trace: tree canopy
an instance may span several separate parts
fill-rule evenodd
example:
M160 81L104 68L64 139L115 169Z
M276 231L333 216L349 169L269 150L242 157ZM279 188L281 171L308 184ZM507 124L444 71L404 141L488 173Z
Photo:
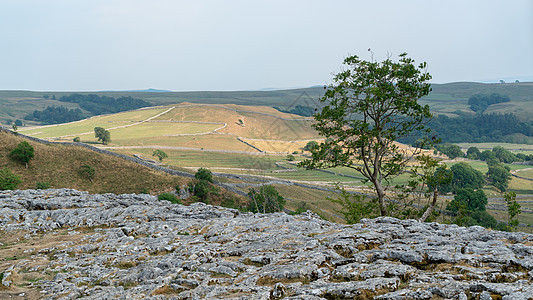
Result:
M34 148L26 141L22 141L11 151L9 155L11 159L12 159L25 164L26 168L28 167L28 163L34 156Z
M111 140L110 136L110 132L101 127L94 127L95 137L105 145L109 143Z
M510 168L500 163L493 165L489 166L487 174L487 178L488 182L502 192L504 192L507 190L511 177Z
M447 185L441 187L441 192L454 192L459 189L464 188L479 189L483 187L485 183L482 173L474 168L468 164L464 162L459 162L451 167L452 177L452 181Z
M325 95L320 101L325 103L324 109L314 115L316 121L313 127L323 136L327 138L312 154L312 159L300 163L307 168L323 168L343 166L357 170L374 185L377 194L381 215L389 215L384 201L385 195L385 186L389 179L400 174L411 157L419 153L420 147L431 141L425 134L413 150L408 151L399 148L395 141L416 133L430 133L425 126L432 116L427 105L418 104L418 99L429 94L431 90L428 80L432 78L426 71L426 63L422 63L415 67L414 60L408 57L406 53L401 53L397 62L389 58L381 62L360 60L357 56L349 56L343 61L347 69L335 75L333 84L326 88Z

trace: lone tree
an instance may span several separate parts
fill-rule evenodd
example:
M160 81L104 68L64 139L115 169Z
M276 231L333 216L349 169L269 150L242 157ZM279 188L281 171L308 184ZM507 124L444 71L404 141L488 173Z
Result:
M28 168L28 163L34 156L34 148L26 141L22 141L11 151L9 155L12 159L20 162L25 164L26 168Z
M159 160L161 162L163 162L161 161L169 156L163 151L158 149L157 150L156 148L153 152L152 156L156 156Z
M343 61L347 68L334 77L334 83L327 88L324 97L319 101L327 103L322 111L314 115L316 121L313 127L327 139L312 153L312 158L300 164L309 169L343 166L357 170L373 185L376 191L381 215L386 216L388 212L385 202L385 188L391 178L400 174L405 168L410 158L419 154L422 147L436 140L426 137L430 130L425 126L432 116L427 105L423 106L418 103L418 99L429 94L431 90L428 80L432 78L426 71L426 62L422 63L417 67L412 59L407 57L407 53L401 53L397 63L389 58L381 62L360 60L357 56L349 56ZM394 141L416 133L424 136L410 149L401 149Z
M95 137L105 145L107 145L111 140L110 136L110 132L101 127L94 127Z

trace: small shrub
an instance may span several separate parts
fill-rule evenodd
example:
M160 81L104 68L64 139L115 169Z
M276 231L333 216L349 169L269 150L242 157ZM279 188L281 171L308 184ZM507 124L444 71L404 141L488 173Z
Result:
M202 180L204 180L212 183L213 181L212 172L209 170L205 168L200 168L195 174L195 178L201 181Z
M172 203L177 204L181 204L181 200L176 197L177 196L171 193L163 193L158 195L158 200L166 200L171 202Z
M47 182L37 182L36 185L36 189L48 189L50 188L50 184Z
M88 165L81 165L78 170L78 174L83 177L88 179L92 182L95 175L95 169L92 167Z
M294 161L295 159L294 155L290 154L288 155L287 156L287 160L290 161Z
M82 142L81 141L80 137L75 137L73 140L73 142L80 143L78 142Z
M22 181L18 175L12 173L10 169L4 168L5 169L0 169L0 190L13 190L17 188L18 186Z
M272 185L262 185L258 192L254 189L250 189L248 194L251 199L248 206L248 211L256 213L270 213L282 211L284 207L286 201L285 200Z

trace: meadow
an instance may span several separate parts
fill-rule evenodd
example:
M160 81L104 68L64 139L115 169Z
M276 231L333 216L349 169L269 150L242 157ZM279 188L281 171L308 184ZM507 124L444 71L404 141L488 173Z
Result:
M152 153L154 149L162 149L168 156L161 164L174 168L178 168L193 173L199 168L208 168L214 172L236 174L250 175L272 181L278 180L330 187L332 190L326 191L285 184L275 184L282 195L287 198L287 207L294 211L305 202L307 207L329 219L337 221L343 220L338 211L340 207L325 198L338 196L333 190L337 183L350 190L356 191L369 190L369 183L363 184L359 178L363 176L355 170L341 167L330 169L325 172L318 170L305 170L296 167L296 163L308 157L309 152L303 151L305 144L312 140L319 141L324 140L310 127L311 119L280 112L270 107L230 105L219 104L214 105L182 103L180 104L95 117L73 123L32 128L21 128L20 132L32 136L54 140L70 140L77 135L84 142L129 156L137 155L149 159L154 159ZM533 195L533 181L513 177L509 189L520 195ZM472 145L482 149L491 149L497 145L516 151L533 151L533 145L487 143L483 144L460 144L465 150ZM100 144L94 136L93 128L97 126L107 128L111 134L111 142L107 145ZM533 170L528 170L528 165L507 164L522 177L533 178ZM494 187L487 185L484 189L492 204L501 195ZM466 162L484 174L489 170L485 162L477 161ZM406 184L411 176L406 173L394 179L393 184ZM527 213L520 216L520 221L525 224L532 221L532 215ZM490 211L500 219L505 220L504 212L496 210ZM444 206L452 198L441 196L438 204ZM454 160L445 162L450 166L461 160ZM245 185L239 188L246 193L250 188ZM289 161L287 154L293 154L295 161ZM232 183L246 183L246 180L237 180ZM526 202L524 207L530 206Z

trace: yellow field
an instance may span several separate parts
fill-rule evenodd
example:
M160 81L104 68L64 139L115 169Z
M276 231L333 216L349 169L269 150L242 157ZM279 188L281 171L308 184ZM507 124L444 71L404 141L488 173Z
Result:
M109 115L93 117L85 120L62 124L37 127L21 128L19 131L24 134L40 138L47 138L58 137L68 135L76 135L88 132L93 132L95 127L101 127L107 129L136 123L147 119L165 111L169 108L159 108L157 109L149 109L132 111Z

